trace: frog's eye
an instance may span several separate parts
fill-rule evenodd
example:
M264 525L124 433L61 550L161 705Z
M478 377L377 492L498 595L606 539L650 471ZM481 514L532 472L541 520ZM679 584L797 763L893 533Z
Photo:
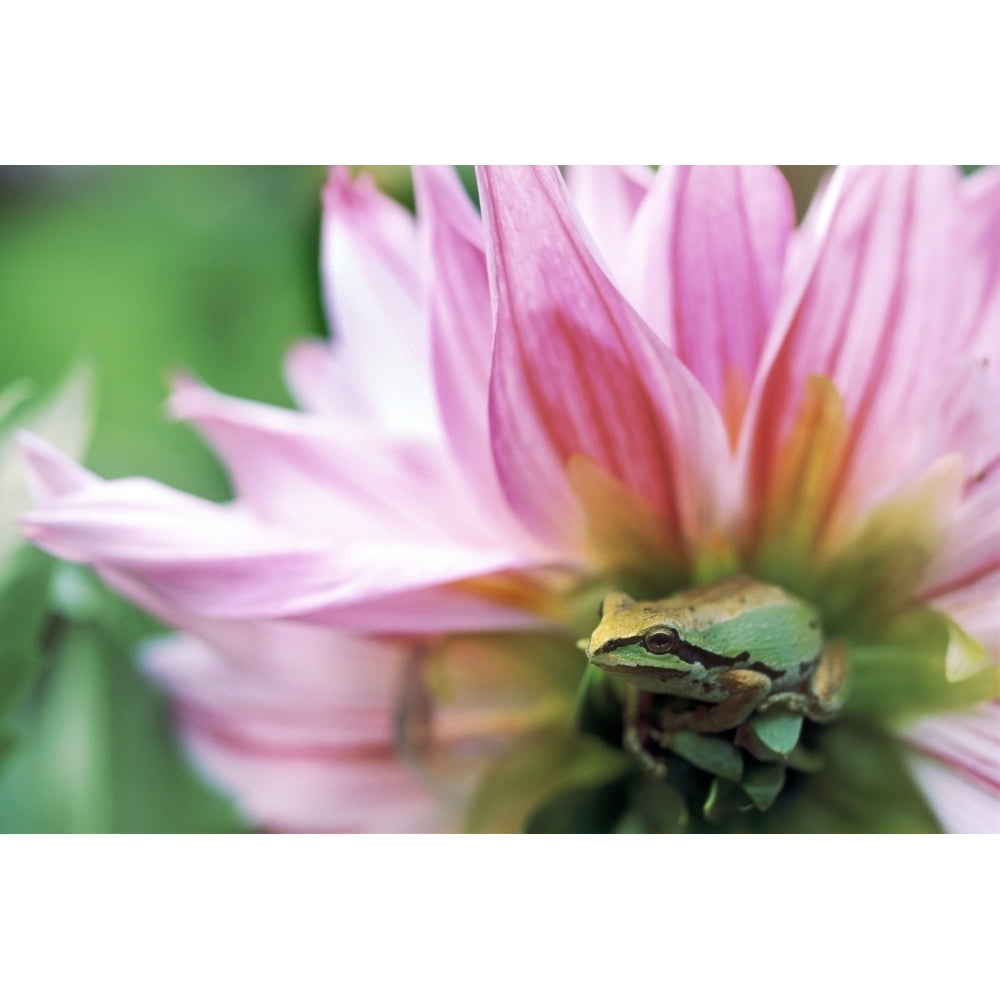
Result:
M656 628L646 633L643 637L642 642L645 649L653 654L662 655L670 652L677 646L679 636L674 629Z

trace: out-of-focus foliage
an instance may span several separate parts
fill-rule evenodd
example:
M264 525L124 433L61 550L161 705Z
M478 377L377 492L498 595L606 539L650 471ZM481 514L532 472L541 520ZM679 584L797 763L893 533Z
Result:
M17 728L11 718L40 662L40 633L45 615L49 580L54 561L50 557L23 545L15 554L5 560L0 571L0 771L17 742Z
M287 345L304 334L324 333L318 277L319 198L325 172L319 168L69 168L0 170L0 389L0 451L0 831L137 831L237 830L242 826L232 807L194 776L175 744L162 698L135 669L140 642L163 628L112 595L86 571L59 564L19 542L14 517L25 500L11 433L24 424L71 453L79 451L89 422L83 411L57 422L32 421L31 401L52 392L75 364L85 361L93 373L96 420L85 464L103 476L146 475L210 498L228 498L230 489L215 459L188 427L166 421L163 408L170 372L186 368L224 392L281 404L289 402L281 378L281 360Z
M137 645L158 625L99 585L87 570L62 564L54 569L39 679L13 719L19 741L0 773L0 832L220 832L240 830L241 823L233 808L220 796L206 788L187 766L174 742L163 699L135 669Z
M164 420L163 404L171 371L188 368L222 391L271 402L288 402L281 378L281 359L287 345L301 335L324 332L318 280L319 197L325 172L318 168L63 168L41 171L20 170L0 172L0 386L27 375L43 388L55 385L75 359L88 358L96 374L97 421L88 458L88 465L103 476L149 475L190 491L217 498L227 496L227 487L216 462L187 427Z
M22 378L0 390L0 762L16 741L10 717L38 666L40 657L40 632L47 613L47 595L53 560L25 544L15 518L31 504L24 467L17 450L17 430L29 430L77 457L85 446L91 422L90 380L84 370L79 370L57 391L46 397L34 390L31 380Z

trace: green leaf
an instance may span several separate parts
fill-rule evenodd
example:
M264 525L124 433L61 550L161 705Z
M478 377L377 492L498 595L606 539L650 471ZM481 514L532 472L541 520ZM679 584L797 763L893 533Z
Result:
M6 718L18 702L40 662L39 634L46 609L46 594L54 562L52 558L28 546L21 546L8 562L0 582L0 724Z
M799 743L787 756L780 758L781 762L799 771L807 773L815 773L822 769L824 761L821 753L808 750Z
M0 832L230 832L245 828L229 801L205 786L187 764L176 745L163 699L135 669L135 644L150 628L149 619L104 591L100 614L92 622L64 622L47 655L47 667L30 699L21 704L20 719L25 736L8 756L0 778Z
M784 785L786 776L786 769L780 765L755 764L747 768L747 773L742 782L742 788L758 810L764 812L772 806Z
M743 756L731 743L721 738L686 731L672 734L668 746L674 753L703 770L734 782L739 782L743 769Z
M720 822L734 815L752 809L751 803L738 785L724 779L716 777L712 782L703 807L703 814L706 820L715 823Z
M775 710L754 716L748 721L747 725L766 748L781 757L786 757L797 746L803 723L802 716L793 712L781 710Z
M1 767L5 756L14 746L17 740L17 735L10 727L0 728L0 765Z

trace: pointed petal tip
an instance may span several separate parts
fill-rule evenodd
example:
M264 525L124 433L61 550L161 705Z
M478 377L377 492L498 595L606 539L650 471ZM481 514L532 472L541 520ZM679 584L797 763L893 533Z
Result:
M190 369L183 368L175 368L168 377L169 394L164 407L169 417L174 420L189 420L197 408L192 402L199 394L212 392Z
M218 394L187 370L178 370L171 376L170 383L171 391L166 403L167 412L173 420L194 420L205 408L206 404Z
M29 431L19 430L14 433L18 449L26 464L30 490L36 502L42 503L98 481L98 477L86 470L49 443Z
M432 239L441 227L447 226L458 231L467 239L481 245L482 237L480 220L458 174L453 167L438 165L413 166L412 171L418 220L430 230Z
M350 191L354 182L350 171L346 165L331 165L328 170L327 177L322 193L324 201L342 196Z
M379 189L374 175L366 171L353 172L345 164L330 167L321 195L322 206L325 214L334 214L360 210L371 204L373 200L381 196L386 197Z

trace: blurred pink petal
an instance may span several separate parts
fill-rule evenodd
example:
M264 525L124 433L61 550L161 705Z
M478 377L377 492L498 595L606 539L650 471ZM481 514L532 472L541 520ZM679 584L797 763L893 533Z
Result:
M477 521L506 526L506 531L523 531L503 496L492 457L486 401L493 344L493 333L482 223L453 169L445 167L420 167L413 170L418 209L426 256L430 262L427 313L430 330L435 383L446 435L461 469L461 481L476 492ZM449 508L449 520L456 505L443 504L441 509Z
M194 423L224 460L240 499L262 520L334 539L350 539L365 530L405 540L460 538L483 538L482 518L466 517L469 505L452 505L453 498L466 490L456 468L429 442L413 439L395 439L365 426L361 428L290 411L222 396L190 379L176 380L170 406L174 416Z
M1000 240L996 237L1000 226L1000 173L995 168L980 171L960 184L960 202L963 263L961 274L963 291L961 306L954 319L952 343L956 351L971 348L974 353L988 353L995 358L1000 342L996 332L1000 323Z
M98 477L88 471L56 448L27 431L20 431L17 436L19 446L27 459L27 472L30 489L37 502L43 502L74 490L88 487L100 481Z
M724 428L709 398L674 355L650 332L594 261L580 236L559 175L554 169L484 168L479 178L498 316L490 403L495 455L501 480L515 510L547 537L567 539L577 517L565 466L573 456L584 456L651 505L681 543L695 543L715 534L723 523L729 456Z
M972 712L959 715L927 718L906 733L907 742L921 753L911 758L911 764L935 810L948 831L970 833L1000 833L1000 702L993 701Z
M462 805L481 770L533 717L542 719L534 686L489 639L467 640L435 653L435 672L450 670L452 697L434 708L433 718L411 718L405 693L420 676L434 645L348 636L330 629L288 623L215 621L180 612L127 585L124 592L189 635L148 643L143 658L146 669L172 696L181 733L194 761L212 782L234 793L241 810L255 825L272 830L387 832L454 829L462 823ZM435 757L421 756L421 726L434 724Z
M566 182L574 203L596 244L612 278L617 280L627 276L625 269L625 248L635 215L653 180L653 172L645 166L584 165L567 167Z
M299 618L351 627L358 615L367 628L377 628L364 605L375 601L380 612L392 601L395 613L382 621L381 632L437 632L457 614L467 628L490 629L537 621L532 614L479 598L472 591L441 592L441 586L535 565L530 557L497 549L466 549L434 543L387 542L368 537L331 544L327 539L292 533L261 522L239 507L218 505L182 494L145 479L93 483L57 498L22 519L28 538L63 558L91 563L100 570L114 570L142 580L168 603L213 618ZM27 451L28 461L33 463L35 451Z
M349 371L334 355L328 342L313 338L297 342L287 353L284 364L285 378L294 399L303 410L361 424L369 416L365 401Z
M247 817L265 829L312 831L387 832L444 829L454 825L455 817L396 752L397 691L410 654L407 647L351 638L308 626L248 623L228 631L241 639L227 655L192 637L175 637L148 645L144 659L149 673L172 693L184 739L194 759L210 780L231 792Z
M378 191L369 175L352 180L344 167L332 170L325 190L321 266L327 312L333 327L332 353L356 392L364 398L369 414L383 430L434 437L440 432L430 373L429 342L422 311L422 278L416 229L413 218L391 198Z

